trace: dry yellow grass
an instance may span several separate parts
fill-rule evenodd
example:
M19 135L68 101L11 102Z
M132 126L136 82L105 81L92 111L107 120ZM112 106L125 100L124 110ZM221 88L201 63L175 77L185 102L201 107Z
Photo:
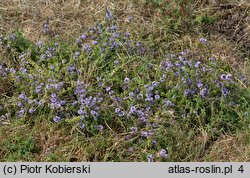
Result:
M53 1L49 0L5 0L0 2L0 32L7 32L12 31L17 29L21 29L26 37L32 40L36 40L39 36L40 37L44 21L49 20L50 25L55 33L58 33L62 36L75 36L75 35L85 31L97 21L103 20L106 8L108 7L116 11L117 18L117 22L121 24L126 24L127 20L130 15L133 15L135 23L137 24L137 30L143 27L148 27L148 30L152 28L147 18L142 16L142 13L146 14L148 12L140 7L135 3L129 0L125 1L122 0L110 2L110 0L108 5L106 0L88 0L84 1L76 0L57 0Z
M249 134L245 133L241 133L241 134L234 136L224 136L219 139L215 142L213 144L211 147L211 149L207 155L206 157L208 161L212 161L216 162L221 161L227 162L227 161L231 162L232 161L245 161L249 162L250 160L250 153Z

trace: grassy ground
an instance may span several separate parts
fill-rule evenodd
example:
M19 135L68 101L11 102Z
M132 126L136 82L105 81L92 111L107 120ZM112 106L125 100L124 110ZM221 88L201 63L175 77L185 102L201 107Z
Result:
M198 42L201 37L205 37L211 42L212 56L219 58L225 63L232 67L232 71L241 71L249 82L250 64L250 35L249 20L250 6L247 1L219 0L210 1L190 0L186 1L180 0L171 1L157 0L142 0L138 1L126 0L109 1L99 0L57 0L53 1L13 0L0 1L0 33L11 33L17 30L21 30L24 37L35 43L38 38L44 40L48 39L55 34L59 34L65 41L69 41L84 33L98 21L103 21L107 6L116 14L116 26L130 32L135 40L140 40L149 47L157 50L154 58L149 58L149 62L154 63L166 50L176 52L182 51L186 49L197 50ZM76 126L68 124L56 124L47 112L40 112L40 114L19 120L12 118L6 119L0 123L0 161L147 161L147 156L152 153L156 156L161 148L166 149L170 158L156 161L250 161L250 131L248 126L241 127L226 132L226 129L214 130L202 124L192 127L186 123L177 122L177 124L158 128L156 139L160 144L156 150L152 149L151 140L147 141L141 140L136 137L128 140L128 129L120 129L111 126L112 122L105 123L106 129L93 135L86 134ZM0 89L1 93L11 90L15 87L7 84L0 79ZM49 19L50 30L48 36L42 32L44 22ZM175 117L158 113L153 117L166 117L169 123ZM0 58L5 59L2 52ZM138 67L135 62L134 68ZM246 87L249 91L249 86L241 86ZM3 93L0 97L5 97Z

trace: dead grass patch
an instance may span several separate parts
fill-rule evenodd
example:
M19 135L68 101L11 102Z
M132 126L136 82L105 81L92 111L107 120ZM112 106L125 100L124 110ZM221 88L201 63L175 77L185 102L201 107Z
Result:
M211 149L207 154L205 158L209 161L217 162L218 161L223 161L227 162L236 161L250 161L250 150L249 133L240 133L237 135L231 136L227 135L223 136L216 141L215 141L211 147Z

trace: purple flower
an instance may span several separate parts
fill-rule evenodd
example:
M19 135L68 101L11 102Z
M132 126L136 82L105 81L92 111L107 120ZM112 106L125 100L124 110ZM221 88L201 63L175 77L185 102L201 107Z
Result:
M103 101L103 99L104 98L101 97L97 98L97 102L99 102L99 103Z
M126 31L125 36L130 36L130 34L131 33L127 32Z
M9 36L9 38L12 42L13 41L16 39L16 35L14 34L13 34Z
M129 92L129 96L132 97L134 96L134 92Z
M57 98L53 98L53 96L50 100L52 104L53 103L57 102Z
M39 40L36 44L39 48L42 48L43 44L43 42Z
M148 160L148 162L153 162L154 156L155 155L151 154L147 156Z
M187 85L192 85L192 81L189 77L187 80Z
M110 90L108 94L110 95L113 95L114 93L114 91L112 90L111 91Z
M134 113L136 111L136 107L135 106L131 106L130 111L130 112Z
M61 107L61 103L60 102L56 102L55 105L56 109L59 109Z
M166 61L166 65L169 69L170 68L172 67L172 63L170 61Z
M75 54L75 55L77 58L80 54L80 52L76 51Z
M206 72L206 67L204 65L202 68L203 73L204 72Z
M179 72L174 72L175 77L176 76L179 76Z
M116 102L120 102L121 98L120 100L120 97L115 96L114 99Z
M55 109L55 103L51 103L50 106L51 109Z
M78 114L80 115L85 113L84 110L80 109L79 111L78 109Z
M99 43L97 41L93 41L92 44L93 45L95 45Z
M31 114L35 112L37 110L35 109L33 107L29 109L29 113Z
M82 34L81 37L81 39L85 40L86 39L86 35L84 34Z
M157 144L157 141L156 140L152 140L152 144L155 148Z
M184 61L184 58L181 56L180 56L177 58L181 61Z
M226 88L222 88L221 93L222 91L222 95L226 97L229 93L230 91Z
M138 99L142 99L143 98L143 94L138 94L137 97Z
M182 66L180 65L179 62L175 62L175 66L178 67Z
M131 127L130 129L131 133L135 133L138 132L138 128L136 127Z
M79 127L82 129L86 128L85 127L85 124L83 124Z
M22 107L23 106L22 102L18 102L17 105L18 107Z
M153 87L157 87L160 83L161 82L153 81L152 84Z
M117 27L114 25L112 25L110 29L110 30L114 32L115 30L116 32Z
M49 31L49 24L47 20L45 23L44 21L44 33L48 33Z
M60 117L56 116L53 118L54 122L58 123L60 121Z
M115 113L119 113L120 112L120 108L115 108Z
M20 98L24 100L27 100L27 97L24 92L20 94L19 97Z
M106 11L106 18L109 22L112 18L112 13L108 8Z
M68 66L67 65L67 69L70 73L71 72L75 70L75 68L72 64Z
M142 131L141 134L142 137L148 137L149 135L149 133L145 131Z
M147 88L147 92L148 92L152 91L154 88L154 86L144 86ZM152 96L148 94L150 93L147 93L146 96ZM153 81L153 83L154 83L154 82Z
M198 68L201 63L200 61L197 61L195 65L194 64L195 68Z
M190 67L194 66L193 65L191 61L188 61L188 66Z
M206 45L208 45L208 41L204 38L200 38L200 42Z
M233 75L230 74L226 75L226 80L228 80L228 81L232 80L232 76Z
M218 82L217 85L220 89L221 88L225 85L221 82ZM216 81L215 80L215 82L216 82Z
M147 119L146 117L141 117L140 120L141 122L146 123Z
M38 103L38 105L44 106L42 105L44 104L42 100L41 99Z
M166 78L162 77L160 77L160 82L164 82Z
M124 80L124 81L126 84L130 83L130 79L126 77Z
M125 112L124 111L120 111L122 112L119 112L118 116L121 117L125 116Z
M182 81L183 86L186 82L185 78L183 76L182 79L181 78Z
M52 98L57 98L57 94L53 93L51 95Z
M92 110L91 111L91 115L95 117L99 114L96 112L97 111Z
M107 92L111 90L111 87L107 87L106 90Z
M54 65L51 65L50 69L51 68L53 70L55 68Z
M18 113L19 117L20 116L24 115L25 111L24 107L23 109L21 109Z
M200 94L202 97L203 99L208 93L208 89L207 88L203 88L200 92Z
M160 99L160 95L155 95L155 99Z
M223 74L219 77L223 80L226 80L227 79L227 75L226 74Z
M40 85L36 87L35 92L36 93L40 93L42 88L41 87Z
M65 105L66 102L61 100L58 102L62 105Z
M165 159L168 155L166 150L164 149L162 149L159 153L160 157L165 157Z
M197 82L197 87L200 88L204 85L200 82Z
M118 43L114 41L111 46L110 48L113 49L119 46L119 44Z
M113 33L113 37L116 38L120 37L119 36L119 34L117 33Z
M56 42L54 43L55 47L58 47L60 45L58 44L60 43Z
M204 38L200 38L200 42L204 44L207 44L208 43L206 39Z
M203 42L207 42L208 41L204 38L200 38L200 42L205 43Z
M142 117L146 114L141 110L137 110L137 115L141 117Z
M189 89L188 89L184 91L184 95L187 96L189 96L191 94L191 90Z
M191 91L190 89L190 94L193 95L196 93L196 89L192 89Z
M84 50L86 50L89 54L91 51L91 47L89 45L85 44L83 46Z
M153 102L154 100L154 98L152 97L148 97L144 99L146 100L145 101Z

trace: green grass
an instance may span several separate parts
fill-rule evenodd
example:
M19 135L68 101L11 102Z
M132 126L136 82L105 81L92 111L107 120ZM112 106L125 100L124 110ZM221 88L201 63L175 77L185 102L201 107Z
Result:
M105 131L105 133L91 137L87 137L76 130L71 130L59 128L53 124L51 124L38 122L31 128L20 123L13 128L20 128L15 130L8 128L10 127L1 128L6 134L5 138L1 138L1 147L0 151L1 155L1 161L81 161L145 161L147 158L147 154L155 150L150 150L151 146L150 142L138 144L132 143L136 140L126 141L126 135L115 135L109 131ZM166 161L249 161L250 147L249 130L245 131L241 130L235 134L223 136L224 134L217 131L213 132L199 129L186 130L178 126L174 126L168 130L162 129L159 133L159 135L156 139L162 143L158 145L158 149L167 148L171 159Z

